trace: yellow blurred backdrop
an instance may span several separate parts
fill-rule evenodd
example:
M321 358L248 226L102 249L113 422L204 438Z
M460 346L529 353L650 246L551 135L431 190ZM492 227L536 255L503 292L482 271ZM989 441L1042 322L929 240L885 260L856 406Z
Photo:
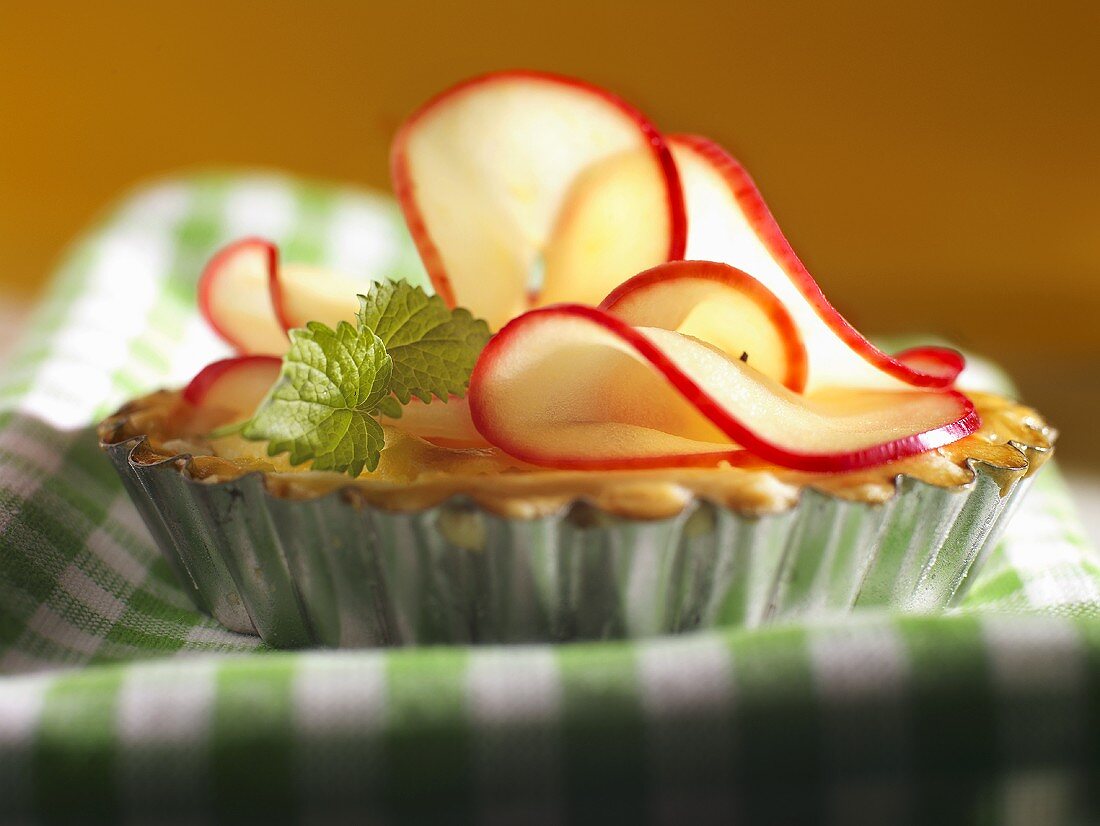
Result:
M396 125L419 101L464 76L495 68L525 66L578 75L611 88L639 105L667 130L705 133L730 147L753 172L788 235L835 302L868 333L933 331L996 356L1016 370L1030 396L1064 417L1081 418L1096 397L1089 378L1100 359L1100 6L1092 2L1030 4L736 3L729 0L414 3L201 1L4 4L0 7L0 300L34 294L67 240L126 187L153 175L197 166L258 165L388 189L387 149Z

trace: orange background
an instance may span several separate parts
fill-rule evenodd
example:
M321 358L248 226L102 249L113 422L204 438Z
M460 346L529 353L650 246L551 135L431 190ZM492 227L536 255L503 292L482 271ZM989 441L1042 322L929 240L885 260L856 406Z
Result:
M497 67L528 66L583 76L633 100L668 131L697 131L723 141L750 167L792 241L835 302L868 333L932 330L997 356L1016 372L1029 396L1060 422L1091 424L1091 375L1100 358L1100 6L1094 3L990 4L924 2L905 11L879 3L745 5L724 0L411 3L206 1L184 3L4 4L0 11L0 296L33 294L67 240L129 184L164 172L206 165L247 164L387 187L387 144L397 124L420 100L465 76ZM1084 451L1096 440L1066 435Z

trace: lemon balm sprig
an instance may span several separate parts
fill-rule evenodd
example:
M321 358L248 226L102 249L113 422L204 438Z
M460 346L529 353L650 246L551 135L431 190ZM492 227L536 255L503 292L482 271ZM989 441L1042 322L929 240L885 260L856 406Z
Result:
M402 281L378 283L362 296L356 325L341 321L334 329L315 321L290 332L290 343L278 379L252 417L240 427L243 438L268 442L268 455L287 453L293 465L312 461L312 469L346 472L352 476L376 469L386 440L378 416L399 418L402 406L415 397L423 402L465 394L475 362L490 336L488 325L463 309L449 309L439 296L429 296L420 288Z

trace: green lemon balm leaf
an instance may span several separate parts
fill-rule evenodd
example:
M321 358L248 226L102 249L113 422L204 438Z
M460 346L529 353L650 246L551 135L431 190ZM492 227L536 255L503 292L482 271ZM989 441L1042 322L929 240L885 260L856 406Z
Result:
M277 381L253 417L243 426L242 435L247 439L268 441L268 455L287 453L294 466L311 460L313 469L346 472L353 476L377 469L385 435L376 417L401 418L403 405L415 397L424 402L465 393L478 356L490 337L489 327L464 309L450 310L441 299L405 282L380 282L360 297L359 327L341 321L334 330L316 320L290 332L291 345Z
M393 363L381 339L368 329L358 329L343 321L334 330L318 322L309 322L305 329L290 330L291 343L278 380L243 431L244 438L268 441L268 455L289 453L290 462L295 465L311 460L314 470L331 470L357 476L365 469L374 471L385 441L382 429L372 415L390 395Z
M488 326L484 321L476 319L465 309L450 309L439 296L426 294L423 289L403 281L375 283L367 295L360 295L359 325L361 330L370 330L381 340L393 361L392 392L403 405L414 396L427 403L433 396L445 401L448 395L465 395L476 359L491 336Z
M383 399L378 406L377 412L381 415L393 419L397 419L401 418L403 411L402 407L395 397L391 395Z

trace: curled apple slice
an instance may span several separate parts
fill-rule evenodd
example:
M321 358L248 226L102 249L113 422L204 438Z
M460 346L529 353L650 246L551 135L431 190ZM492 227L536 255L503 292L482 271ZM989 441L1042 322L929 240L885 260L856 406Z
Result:
M951 382L955 381L962 372L966 365L965 357L958 351L950 348L937 346L926 345L912 348L893 354L892 358L917 372L932 375L951 376Z
M272 307L272 293L278 270L278 251L274 244L261 238L249 237L229 244L214 255L204 269L198 284L198 302L200 311L214 331L240 354L279 354L287 350L287 337Z
M807 354L797 327L781 302L759 282L744 272L728 265L709 261L677 261L663 264L641 273L617 287L600 305L601 309L636 327L654 327L689 335L717 347L731 357L741 358L754 368L794 391L800 392L806 384Z
M458 448L471 448L488 447L489 444L473 425L467 398L450 396L446 402L435 399L426 404L414 396L402 409L402 416L398 419L382 418L383 423L443 447Z
M202 274L199 285L199 307L211 327L240 354L282 355L288 347L288 331L315 319L333 327L340 320L352 321L358 308L357 294L366 289L362 283L334 271L306 264L281 264L277 247L271 242L258 238L245 238L226 246L213 257Z
M833 391L813 397L797 395L734 358L689 337L668 330L636 328L598 309L577 305L560 305L528 312L507 325L485 348L471 379L470 408L475 426L488 441L515 457L539 465L567 468L619 468L702 463L733 456L738 446L767 461L798 470L827 472L853 470L916 454L957 440L977 429L980 421L970 400L955 390Z
M779 228L760 193L744 168L718 145L704 138L680 135L668 138L680 175L690 221L686 257L726 262L751 274L781 300L797 323L809 354L808 390L824 387L896 388L905 386L944 387L951 385L962 369L963 359L957 352L943 348L920 348L919 357L894 358L877 349L832 307Z
M496 329L544 295L596 302L614 286L642 269L682 255L685 241L684 208L675 165L661 136L642 114L610 93L578 81L544 73L511 71L471 79L435 97L405 122L394 140L391 162L393 186L434 287L450 306L462 305Z
M249 416L255 411L279 376L282 360L276 357L263 355L250 355L229 358L213 362L205 367L191 380L182 393L184 400L203 411L204 416L211 419L211 424L223 424L241 420Z

